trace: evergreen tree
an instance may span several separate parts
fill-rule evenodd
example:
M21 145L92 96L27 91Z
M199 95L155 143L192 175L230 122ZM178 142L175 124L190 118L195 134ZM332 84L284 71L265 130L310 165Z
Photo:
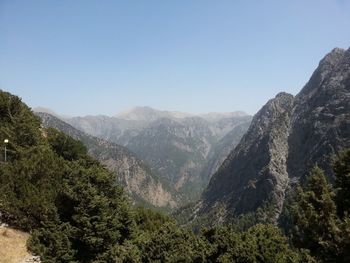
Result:
M150 233L146 233L135 240L135 243L141 252L141 262L188 262L205 262L205 255L207 248L202 240L196 237L192 232L177 226L175 223L170 222L165 224L158 230Z
M227 227L217 227L203 231L203 236L210 244L208 252L207 262L218 262L227 263L231 262L238 263L275 262L285 263L286 262L315 262L313 258L303 251L294 251L290 248L286 237L283 236L281 230L272 225L257 224L257 225L250 228L247 231L238 233Z
M9 160L18 158L18 154L20 153L23 148L26 148L40 144L42 141L41 135L40 122L39 118L34 115L29 108L23 103L19 97L11 95L10 93L4 92L0 90L0 134L1 142L5 139L9 140L8 148L9 152Z
M341 240L342 262L350 262L350 148L341 152L340 153L333 167L335 176L335 183L336 199L337 211L339 216L342 221L341 226Z
M65 159L65 160L72 161L81 159L86 157L87 155L87 150L83 143L79 141L75 140L71 137L55 129L51 128L50 128L46 130L46 132L48 141L54 152Z
M126 200L121 189L115 183L114 177L109 172L102 168L97 164L86 164L86 161L83 160L73 166L69 178L65 181L63 191L59 197L57 203L57 207L66 207L70 209L58 209L65 212L60 214L62 220L70 223L74 233L72 242L77 251L77 259L83 262L87 262L103 258L109 262L113 262L116 255L111 254L115 245L120 245L131 236L134 225Z
M46 146L35 146L21 152L21 158L8 163L0 168L0 207L2 220L23 230L30 230L36 228L41 227L43 223L50 221L55 215L57 210L54 203L57 195L62 186L62 180L66 165Z
M335 184L336 196L337 210L340 217L344 217L345 214L349 216L350 214L350 149L341 152L335 163L333 167L335 176Z
M323 172L320 168L316 167L312 169L312 170L304 188L297 188L296 202L292 207L292 216L294 225L293 234L293 242L297 247L309 249L314 256L326 262L333 262L341 257L341 244L339 221L336 215L336 206L334 200L333 202L334 194L330 186L327 182L326 178Z
M28 240L27 245L32 252L40 256L42 262L53 263L78 263L75 259L75 254L78 252L71 246L73 245L71 241L73 233L70 224L66 223L61 224L56 220L44 224L41 229L34 230L31 234L31 238Z

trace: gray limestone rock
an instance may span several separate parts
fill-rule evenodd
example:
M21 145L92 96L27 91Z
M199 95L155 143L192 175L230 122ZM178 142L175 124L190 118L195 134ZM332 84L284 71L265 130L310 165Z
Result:
M281 93L267 103L254 117L249 129L235 149L230 154L218 171L212 178L208 186L196 208L195 216L202 216L217 210L221 206L219 218L225 220L232 216L254 211L258 208L267 205L272 206L274 221L279 217L284 201L286 189L292 189L294 183L304 179L314 165L318 165L325 170L330 180L332 180L331 159L339 150L350 147L350 50L334 49L322 59L309 81L294 99L292 95Z

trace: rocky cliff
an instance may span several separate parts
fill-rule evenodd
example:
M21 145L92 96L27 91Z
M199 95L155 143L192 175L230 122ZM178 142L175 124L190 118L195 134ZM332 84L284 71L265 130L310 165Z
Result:
M307 176L311 167L317 164L325 169L330 181L332 179L330 158L341 149L350 147L350 50L334 49L320 63L307 84L295 98L291 94L281 93L271 100L255 115L247 132L213 177L196 208L195 215L216 214L216 220L226 221L233 216L253 211L266 205L272 207L273 215L277 220L283 206L286 189L293 186L295 182L302 180Z
M309 81L301 91L295 98L291 121L291 127L289 139L288 173L291 178L297 178L304 177L309 169L316 164L325 170L331 181L332 179L332 171L330 168L330 157L345 147L350 147L350 49L346 50L336 48L322 59Z

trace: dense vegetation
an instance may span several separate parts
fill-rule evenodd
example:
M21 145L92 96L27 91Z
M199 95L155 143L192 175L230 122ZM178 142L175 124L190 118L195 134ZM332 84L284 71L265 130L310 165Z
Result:
M7 163L1 161L0 178L0 219L20 229L31 232L31 237L27 245L33 253L40 255L43 262L285 262L349 262L350 240L349 196L350 184L349 151L342 153L335 165L336 182L333 189L327 182L321 170L316 167L312 172L304 188L299 188L291 205L290 214L292 229L290 238L284 235L279 228L270 224L257 224L244 230L226 226L219 226L208 228L200 228L196 233L181 227L170 217L148 209L131 207L124 195L122 190L115 182L115 177L96 161L87 155L86 148L79 142L56 130L41 128L40 122L18 97L0 91L0 140L9 139Z
M312 170L304 188L299 187L296 192L295 201L291 204L292 228L292 241L295 246L309 249L312 255L322 262L350 262L350 216L349 211L350 193L350 149L341 153L334 165L335 179L334 189L329 185L323 172L320 168L316 167Z

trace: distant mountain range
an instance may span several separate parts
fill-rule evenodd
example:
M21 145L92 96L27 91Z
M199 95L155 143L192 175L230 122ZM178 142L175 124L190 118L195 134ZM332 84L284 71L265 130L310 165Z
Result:
M282 210L287 192L294 188L295 184L303 181L308 175L311 168L316 165L324 169L330 181L334 180L331 167L333 156L343 149L350 147L350 50L334 49L321 60L318 67L300 93L294 97L286 93L281 93L271 100L255 115L249 128L239 143L230 153L225 161L211 179L209 185L193 210L192 218L208 217L213 224L230 221L231 218L236 216L268 207L273 220L277 220Z
M119 119L129 120L140 121L144 121L148 122L156 120L162 118L184 118L188 117L193 116L192 114L188 113L173 111L165 111L157 110L147 106L143 106L145 107L135 107L129 110L124 111L117 114L115 117Z
M129 110L118 113L115 117L119 119L129 120L142 121L150 122L162 118L177 119L181 119L191 117L200 117L206 120L212 120L214 121L219 119L235 117L244 117L248 115L243 111L227 112L214 112L199 114L195 114L183 112L175 111L163 111L159 110L146 106L142 107L135 107Z
M114 117L102 116L92 116L65 118L61 117L49 110L44 110L50 114L54 114L77 129L91 135L126 147L149 166L154 174L159 175L162 180L169 183L173 190L180 193L182 202L187 202L196 200L209 181L210 177L216 170L226 157L231 149L235 146L248 128L252 117L242 112L220 113L211 113L199 115L178 112L162 111L147 107L137 107L118 114Z

